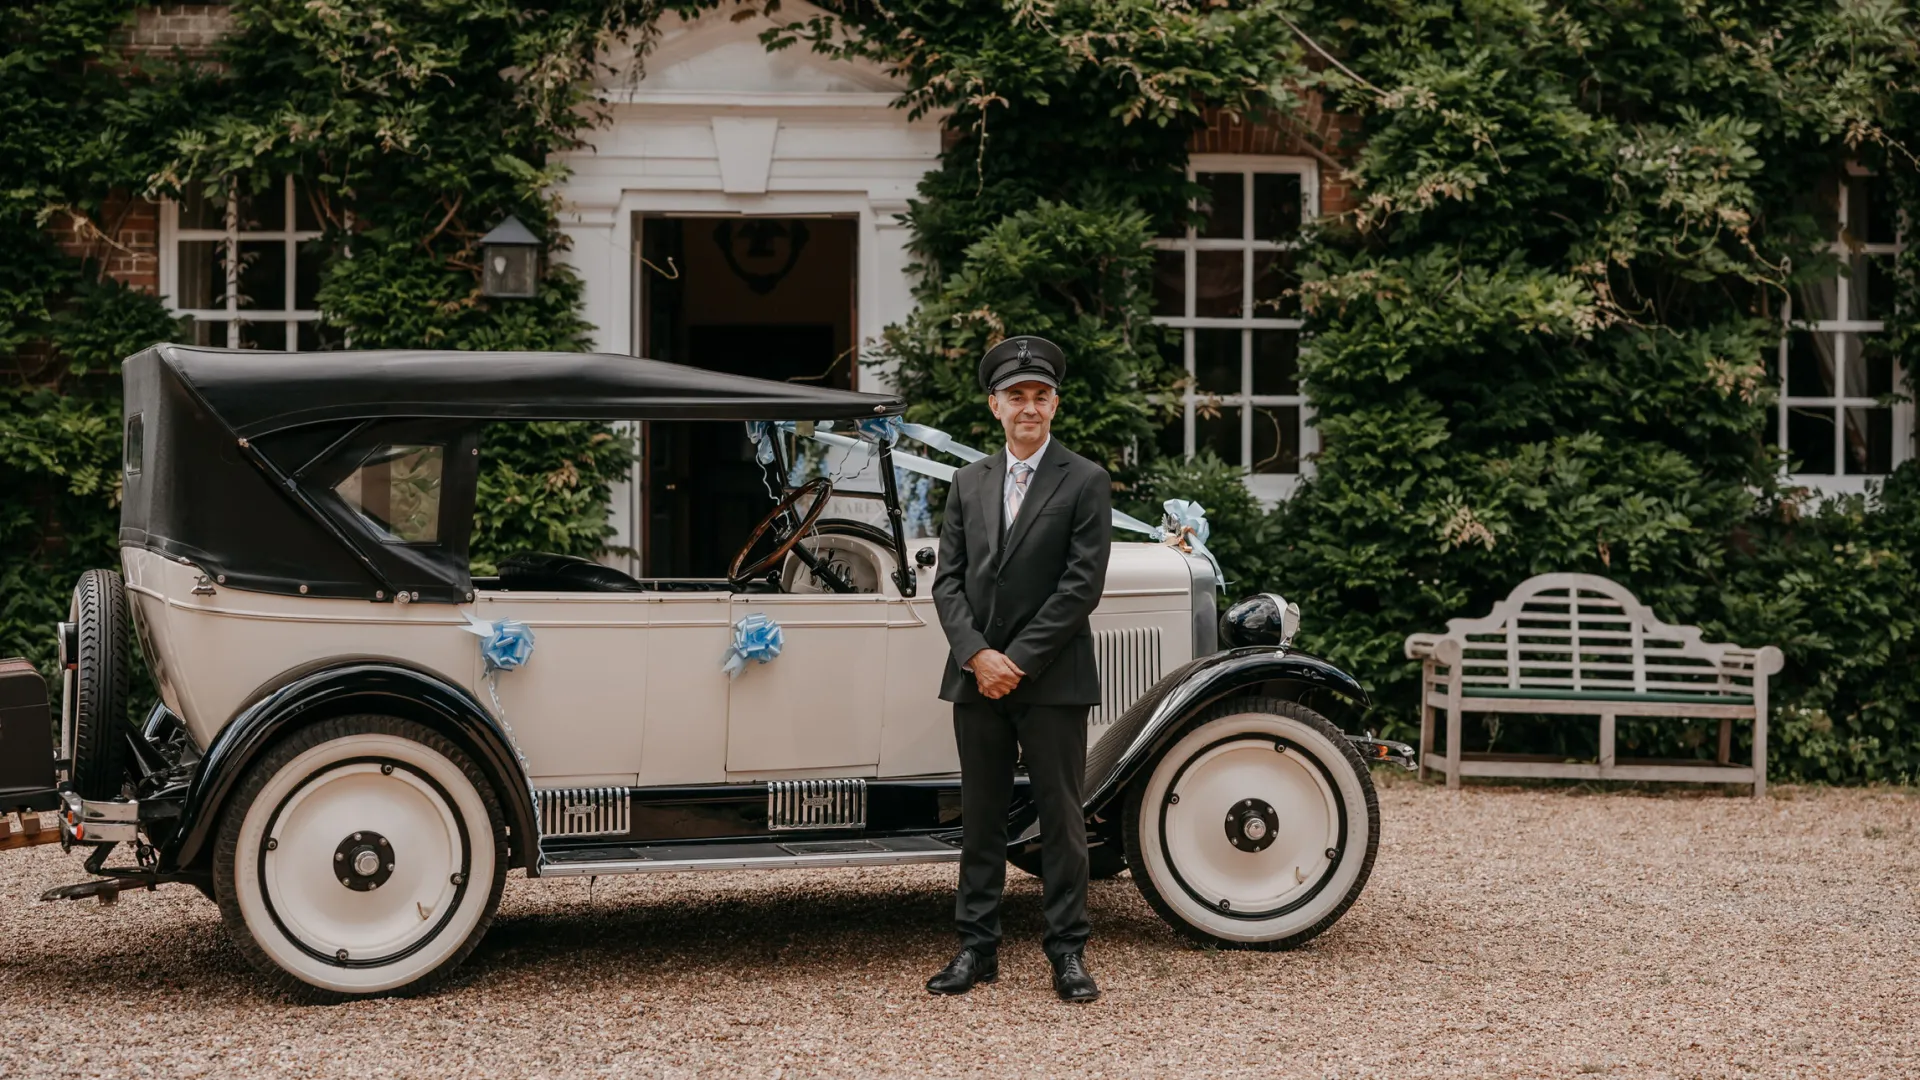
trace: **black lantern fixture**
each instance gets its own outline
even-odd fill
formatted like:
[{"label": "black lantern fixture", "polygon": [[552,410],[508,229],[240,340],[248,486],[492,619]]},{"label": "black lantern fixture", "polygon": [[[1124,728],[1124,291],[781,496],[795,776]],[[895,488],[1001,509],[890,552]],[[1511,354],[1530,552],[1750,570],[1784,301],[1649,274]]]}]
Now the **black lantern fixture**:
[{"label": "black lantern fixture", "polygon": [[541,241],[515,217],[509,216],[484,236],[480,242],[483,263],[482,294],[487,297],[514,298],[532,297],[536,295]]}]

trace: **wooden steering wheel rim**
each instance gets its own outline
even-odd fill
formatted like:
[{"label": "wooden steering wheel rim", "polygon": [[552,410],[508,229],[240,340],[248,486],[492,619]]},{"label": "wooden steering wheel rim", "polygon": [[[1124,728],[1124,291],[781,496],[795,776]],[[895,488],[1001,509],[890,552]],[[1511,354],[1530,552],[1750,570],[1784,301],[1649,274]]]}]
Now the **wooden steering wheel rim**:
[{"label": "wooden steering wheel rim", "polygon": [[[824,477],[818,477],[785,494],[756,527],[730,563],[728,578],[730,584],[738,587],[778,566],[824,513],[832,488],[831,481]],[[815,495],[814,501],[785,540],[778,542],[770,554],[743,569],[741,563],[778,518],[787,513],[809,492]]]}]

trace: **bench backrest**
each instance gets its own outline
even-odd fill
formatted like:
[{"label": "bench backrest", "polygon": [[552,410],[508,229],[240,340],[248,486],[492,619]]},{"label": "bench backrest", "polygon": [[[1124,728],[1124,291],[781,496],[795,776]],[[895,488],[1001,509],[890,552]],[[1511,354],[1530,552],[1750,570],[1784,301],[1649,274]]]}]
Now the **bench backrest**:
[{"label": "bench backrest", "polygon": [[1524,580],[1484,618],[1452,620],[1434,655],[1450,665],[1458,661],[1463,689],[1551,690],[1576,692],[1750,694],[1755,676],[1780,669],[1778,649],[1751,650],[1728,644],[1702,642],[1700,628],[1665,624],[1623,586],[1597,575],[1556,572]]}]

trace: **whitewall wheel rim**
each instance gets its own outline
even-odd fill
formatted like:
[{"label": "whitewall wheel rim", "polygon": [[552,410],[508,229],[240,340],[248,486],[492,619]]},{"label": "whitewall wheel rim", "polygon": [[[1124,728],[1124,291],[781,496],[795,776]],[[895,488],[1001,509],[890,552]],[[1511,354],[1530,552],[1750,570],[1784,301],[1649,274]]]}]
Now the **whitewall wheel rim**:
[{"label": "whitewall wheel rim", "polygon": [[461,948],[486,911],[496,864],[491,822],[481,795],[457,764],[419,742],[392,735],[362,734],[334,739],[303,752],[275,773],[254,799],[242,821],[234,862],[235,899],[252,937],[275,964],[313,986],[342,993],[371,993],[402,987],[432,973]]},{"label": "whitewall wheel rim", "polygon": [[1161,897],[1183,921],[1217,938],[1242,942],[1270,942],[1311,928],[1342,904],[1365,863],[1370,840],[1365,791],[1340,749],[1315,727],[1281,714],[1243,713],[1216,718],[1188,733],[1163,755],[1150,776],[1140,804],[1141,855]]}]

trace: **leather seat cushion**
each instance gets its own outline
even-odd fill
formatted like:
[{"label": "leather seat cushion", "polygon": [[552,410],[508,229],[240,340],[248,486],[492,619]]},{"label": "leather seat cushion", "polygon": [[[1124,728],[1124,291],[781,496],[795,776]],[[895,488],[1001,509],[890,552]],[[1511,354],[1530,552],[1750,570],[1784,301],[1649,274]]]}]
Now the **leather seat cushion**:
[{"label": "leather seat cushion", "polygon": [[591,592],[643,592],[643,585],[626,573],[582,557],[540,552],[525,552],[511,555],[500,563],[498,576],[502,587],[509,590]]}]

